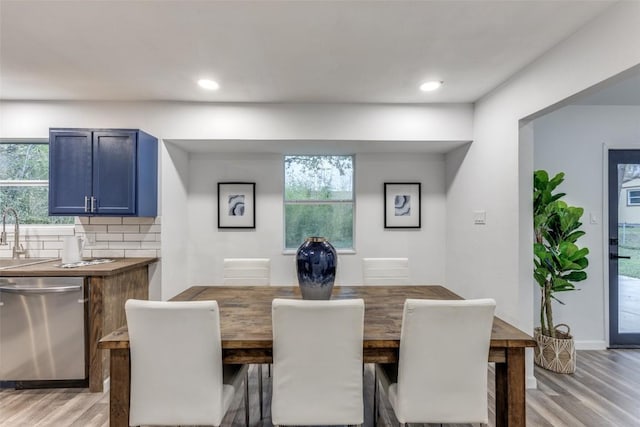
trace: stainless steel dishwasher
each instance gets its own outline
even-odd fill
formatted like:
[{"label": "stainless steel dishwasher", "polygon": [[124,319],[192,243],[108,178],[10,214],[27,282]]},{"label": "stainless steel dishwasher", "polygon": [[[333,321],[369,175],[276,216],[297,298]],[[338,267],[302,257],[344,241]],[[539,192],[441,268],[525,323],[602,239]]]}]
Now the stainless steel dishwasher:
[{"label": "stainless steel dishwasher", "polygon": [[87,351],[85,333],[86,308],[85,279],[81,277],[21,277],[17,278],[0,278],[0,379],[4,386],[13,386],[20,388],[50,386],[62,383],[66,386],[86,386],[86,355]]}]

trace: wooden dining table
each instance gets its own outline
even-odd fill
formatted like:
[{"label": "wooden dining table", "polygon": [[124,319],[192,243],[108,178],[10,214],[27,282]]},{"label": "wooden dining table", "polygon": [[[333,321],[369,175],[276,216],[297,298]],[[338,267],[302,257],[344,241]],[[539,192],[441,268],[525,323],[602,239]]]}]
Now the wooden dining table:
[{"label": "wooden dining table", "polygon": [[[272,362],[272,334],[271,305],[274,298],[302,299],[298,286],[193,286],[171,299],[175,301],[192,301],[215,300],[219,303],[220,314],[223,364],[256,364]],[[431,299],[463,299],[443,286],[414,286],[338,286],[333,289],[332,299],[363,298],[365,303],[363,351],[364,363],[392,363],[398,361],[400,335],[404,302],[406,298]],[[496,426],[526,426],[525,377],[525,348],[537,345],[532,337],[495,316],[493,325],[488,362],[495,362],[495,404]],[[129,336],[125,326],[101,338],[98,348],[110,350],[110,426],[128,426],[130,399],[130,371]]]}]

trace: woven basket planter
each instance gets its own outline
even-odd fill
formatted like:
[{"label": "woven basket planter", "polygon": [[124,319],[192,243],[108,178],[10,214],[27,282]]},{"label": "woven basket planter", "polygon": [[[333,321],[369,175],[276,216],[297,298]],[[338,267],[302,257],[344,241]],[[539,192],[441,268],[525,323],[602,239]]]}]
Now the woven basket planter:
[{"label": "woven basket planter", "polygon": [[[536,365],[551,371],[565,374],[574,373],[576,366],[576,358],[575,345],[568,326],[564,324],[556,325],[556,338],[540,334],[540,328],[534,328],[534,337],[538,345],[534,349],[534,361]],[[558,330],[559,327],[566,327],[566,332]]]}]

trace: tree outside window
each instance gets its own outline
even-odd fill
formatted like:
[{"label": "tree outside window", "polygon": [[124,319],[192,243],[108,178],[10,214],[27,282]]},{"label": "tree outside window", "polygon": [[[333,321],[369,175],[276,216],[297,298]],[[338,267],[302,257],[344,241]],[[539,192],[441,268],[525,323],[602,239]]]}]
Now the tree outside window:
[{"label": "tree outside window", "polygon": [[75,221],[73,217],[48,217],[48,191],[49,147],[47,143],[11,143],[0,143],[0,210],[10,207],[15,208],[22,224],[71,224]]},{"label": "tree outside window", "polygon": [[284,207],[285,219],[285,249],[296,249],[310,236],[325,237],[337,249],[353,249],[354,211],[353,173],[354,169],[353,156],[305,155],[288,155],[284,157],[285,181]]}]

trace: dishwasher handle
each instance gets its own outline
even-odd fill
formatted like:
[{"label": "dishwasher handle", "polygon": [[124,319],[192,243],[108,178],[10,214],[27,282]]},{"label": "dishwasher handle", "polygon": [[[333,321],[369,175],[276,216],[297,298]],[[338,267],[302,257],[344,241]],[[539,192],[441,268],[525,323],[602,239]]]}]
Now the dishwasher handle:
[{"label": "dishwasher handle", "polygon": [[59,286],[37,287],[27,287],[16,285],[5,285],[0,287],[0,292],[14,293],[19,294],[34,294],[57,293],[61,293],[76,292],[82,289],[82,285],[63,285]]}]

